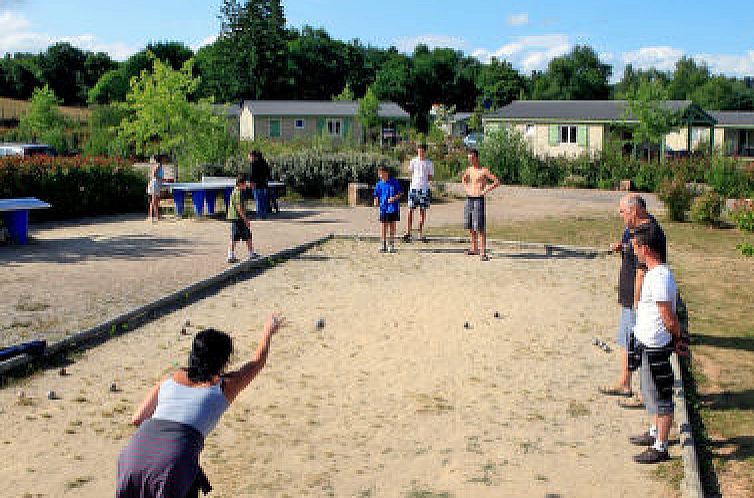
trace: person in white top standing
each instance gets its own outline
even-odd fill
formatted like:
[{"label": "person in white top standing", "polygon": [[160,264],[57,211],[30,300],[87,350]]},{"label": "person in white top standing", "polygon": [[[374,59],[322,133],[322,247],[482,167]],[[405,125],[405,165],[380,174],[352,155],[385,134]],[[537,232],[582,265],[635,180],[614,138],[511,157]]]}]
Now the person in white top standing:
[{"label": "person in white top standing", "polygon": [[411,175],[411,180],[408,199],[408,208],[407,227],[403,237],[405,242],[410,242],[413,226],[413,215],[416,208],[419,207],[419,240],[426,241],[423,232],[426,220],[426,211],[430,205],[430,182],[433,178],[434,170],[432,161],[426,157],[427,144],[421,143],[417,145],[417,156],[410,161],[409,168]]},{"label": "person in white top standing", "polygon": [[647,223],[635,228],[633,241],[634,251],[639,261],[645,263],[647,268],[641,287],[641,293],[636,312],[636,321],[633,332],[641,352],[641,362],[640,373],[642,394],[647,411],[652,418],[652,424],[648,432],[629,438],[633,444],[649,447],[634,458],[637,463],[651,464],[669,460],[668,447],[668,438],[673,419],[674,408],[673,399],[673,384],[674,380],[670,357],[673,351],[680,355],[689,354],[681,338],[681,328],[676,312],[677,287],[672,273],[663,256],[664,238],[657,224]]}]

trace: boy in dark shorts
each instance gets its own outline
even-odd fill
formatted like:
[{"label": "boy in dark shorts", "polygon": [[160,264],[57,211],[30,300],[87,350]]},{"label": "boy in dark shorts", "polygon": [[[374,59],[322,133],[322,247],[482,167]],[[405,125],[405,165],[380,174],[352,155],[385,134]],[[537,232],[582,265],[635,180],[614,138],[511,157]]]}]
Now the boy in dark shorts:
[{"label": "boy in dark shorts", "polygon": [[248,259],[253,259],[259,256],[253,251],[252,236],[250,228],[250,221],[247,216],[246,211],[246,202],[244,193],[247,183],[243,175],[236,178],[236,185],[230,197],[230,201],[228,206],[227,219],[230,223],[230,238],[227,263],[238,263],[235,253],[235,244],[240,240],[245,241],[248,251]]},{"label": "boy in dark shorts", "polygon": [[[374,206],[379,207],[379,219],[381,227],[381,245],[380,252],[395,252],[394,242],[396,230],[396,225],[400,218],[400,205],[399,200],[402,194],[402,191],[399,183],[396,179],[391,177],[389,170],[386,166],[381,166],[377,169],[380,180],[376,185],[374,191]],[[389,244],[388,241],[388,231],[389,233]]]},{"label": "boy in dark shorts", "polygon": [[486,231],[485,208],[485,195],[500,185],[499,179],[486,168],[481,166],[479,162],[479,152],[475,149],[469,149],[468,156],[470,165],[463,174],[462,181],[467,197],[464,209],[464,226],[470,233],[471,247],[465,254],[472,255],[480,255],[481,260],[485,262],[489,259],[486,252]]}]

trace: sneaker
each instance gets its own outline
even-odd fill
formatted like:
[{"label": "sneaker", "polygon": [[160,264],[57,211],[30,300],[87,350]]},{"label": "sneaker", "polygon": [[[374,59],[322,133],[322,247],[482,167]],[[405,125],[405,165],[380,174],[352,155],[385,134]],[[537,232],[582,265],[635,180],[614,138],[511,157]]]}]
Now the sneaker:
[{"label": "sneaker", "polygon": [[407,232],[408,233],[404,233],[402,237],[403,242],[409,243],[410,241],[411,243],[411,234]]},{"label": "sneaker", "polygon": [[381,244],[379,251],[381,253],[386,253],[388,251],[386,246],[382,245]]},{"label": "sneaker", "polygon": [[396,250],[394,245],[389,245],[391,246],[388,246],[387,252],[392,253],[396,253]]},{"label": "sneaker", "polygon": [[631,436],[629,438],[630,443],[634,445],[641,446],[653,446],[655,443],[655,438],[648,431],[639,435]]},{"label": "sneaker", "polygon": [[227,258],[227,263],[232,264],[238,263],[240,261],[235,256],[231,256]]},{"label": "sneaker", "polygon": [[257,253],[252,251],[247,257],[247,261],[258,259],[261,256]]},{"label": "sneaker", "polygon": [[653,464],[662,462],[670,460],[669,454],[667,450],[659,451],[653,447],[649,447],[644,451],[633,458],[636,463],[645,464]]}]

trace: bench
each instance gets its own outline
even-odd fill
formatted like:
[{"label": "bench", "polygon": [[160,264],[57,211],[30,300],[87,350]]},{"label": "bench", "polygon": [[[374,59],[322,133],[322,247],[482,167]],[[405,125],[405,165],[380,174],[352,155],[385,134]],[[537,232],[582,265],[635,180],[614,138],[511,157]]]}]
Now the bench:
[{"label": "bench", "polygon": [[35,209],[43,209],[50,208],[51,205],[36,198],[28,198],[0,199],[0,213],[2,213],[5,225],[8,230],[11,241],[20,245],[26,245],[28,242],[28,215],[30,210]]}]

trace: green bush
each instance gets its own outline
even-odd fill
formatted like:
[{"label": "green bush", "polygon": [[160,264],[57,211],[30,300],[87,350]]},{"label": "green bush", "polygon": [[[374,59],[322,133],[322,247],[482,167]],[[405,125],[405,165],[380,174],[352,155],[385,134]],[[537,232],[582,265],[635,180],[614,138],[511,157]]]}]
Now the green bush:
[{"label": "green bush", "polygon": [[36,156],[25,158],[15,157],[0,158],[0,198],[36,197],[53,205],[52,209],[33,211],[33,217],[38,220],[57,220],[83,216],[89,216],[138,211],[146,208],[146,178],[123,160],[80,156],[63,158],[57,157]]},{"label": "green bush", "polygon": [[723,206],[723,200],[717,192],[711,191],[695,197],[691,205],[690,216],[691,221],[698,224],[711,225],[716,224],[720,219]]},{"label": "green bush", "polygon": [[730,217],[739,229],[743,231],[754,232],[754,203],[750,200],[738,200],[735,204],[730,213]]},{"label": "green bush", "polygon": [[745,256],[750,257],[754,256],[754,246],[748,242],[744,242],[737,245],[736,248]]},{"label": "green bush", "polygon": [[667,214],[670,220],[675,221],[684,221],[691,204],[692,196],[691,192],[687,187],[686,182],[681,176],[676,178],[663,181],[660,185],[657,193],[658,197],[665,205]]},{"label": "green bush", "polygon": [[[378,166],[387,166],[394,174],[398,174],[399,162],[381,154],[348,151],[336,152],[324,152],[311,149],[307,151],[294,152],[267,157],[273,178],[284,181],[289,188],[306,197],[338,196],[345,193],[349,182],[376,183]],[[243,157],[237,157],[226,166],[226,174],[234,175],[248,172],[248,164]]]},{"label": "green bush", "polygon": [[739,198],[748,196],[754,189],[754,178],[751,173],[745,170],[741,162],[734,158],[715,155],[711,160],[709,166],[704,175],[705,182],[714,188],[717,193],[726,198]]}]

